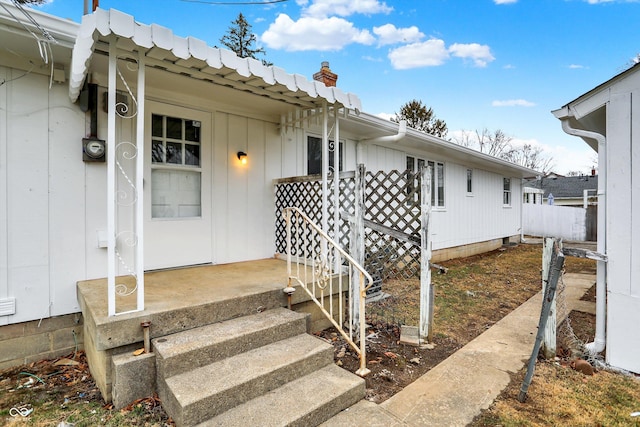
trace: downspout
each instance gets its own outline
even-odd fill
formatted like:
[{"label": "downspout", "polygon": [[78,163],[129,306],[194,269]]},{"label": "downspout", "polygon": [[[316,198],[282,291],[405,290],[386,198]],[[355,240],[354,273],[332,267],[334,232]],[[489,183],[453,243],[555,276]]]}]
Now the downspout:
[{"label": "downspout", "polygon": [[[600,133],[572,128],[569,123],[568,119],[561,119],[563,131],[568,134],[597,141],[598,145],[598,154],[599,176],[597,193],[598,197],[597,216],[597,231],[598,235],[597,242],[597,252],[601,254],[606,254],[606,178],[607,174],[606,163],[606,137]],[[597,261],[596,304],[596,328],[594,341],[585,345],[585,348],[592,354],[597,354],[604,350],[606,343],[606,261]]]},{"label": "downspout", "polygon": [[525,207],[524,200],[524,192],[525,184],[523,179],[521,177],[520,181],[521,185],[521,191],[520,196],[521,200],[520,207],[520,243],[526,243],[526,240],[524,236],[524,223],[523,225],[524,212],[523,212]]},{"label": "downspout", "polygon": [[389,143],[398,142],[406,136],[406,129],[407,125],[406,120],[400,120],[398,128],[398,133],[395,135],[383,136],[374,138],[362,139],[357,142],[356,147],[356,165],[362,163],[363,149],[364,144],[377,143]]}]

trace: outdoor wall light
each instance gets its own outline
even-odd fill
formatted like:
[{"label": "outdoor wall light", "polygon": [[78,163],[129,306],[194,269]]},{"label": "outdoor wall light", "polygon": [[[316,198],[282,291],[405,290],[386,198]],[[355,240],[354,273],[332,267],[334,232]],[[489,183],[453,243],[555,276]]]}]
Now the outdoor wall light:
[{"label": "outdoor wall light", "polygon": [[247,155],[245,152],[241,151],[240,151],[238,152],[237,153],[237,157],[240,161],[243,164],[247,164]]}]

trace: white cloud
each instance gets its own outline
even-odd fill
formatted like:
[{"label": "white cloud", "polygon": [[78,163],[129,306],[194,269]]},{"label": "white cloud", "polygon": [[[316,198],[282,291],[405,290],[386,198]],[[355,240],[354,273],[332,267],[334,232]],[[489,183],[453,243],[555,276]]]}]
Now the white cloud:
[{"label": "white cloud", "polygon": [[449,47],[449,51],[454,56],[466,59],[471,59],[477,67],[485,67],[487,64],[495,59],[491,53],[488,45],[481,45],[477,43],[463,44],[455,43]]},{"label": "white cloud", "polygon": [[507,69],[514,69],[517,67],[511,64],[508,64],[506,65],[502,68]]},{"label": "white cloud", "polygon": [[431,66],[437,66],[441,65],[449,58],[449,54],[442,39],[431,39],[424,42],[410,44],[391,50],[388,56],[392,64],[395,69],[407,69]]},{"label": "white cloud", "polygon": [[357,43],[369,45],[375,42],[374,38],[368,30],[360,30],[354,27],[352,23],[341,18],[334,17],[322,18],[304,17],[295,22],[287,14],[280,14],[276,19],[262,35],[261,40],[268,48],[283,49],[287,51],[303,51],[307,50],[330,51],[337,51],[352,43]]},{"label": "white cloud", "polygon": [[424,38],[424,34],[415,26],[403,28],[397,28],[392,24],[386,24],[379,27],[373,27],[373,33],[379,37],[378,43],[380,46],[384,45],[400,43],[412,43],[417,42]]},{"label": "white cloud", "polygon": [[388,14],[394,9],[386,5],[386,3],[375,0],[312,0],[310,5],[307,7],[308,1],[298,2],[299,5],[304,6],[302,13],[304,16],[321,17],[326,17],[331,15],[344,16],[349,16],[353,14],[358,14],[371,15],[381,13]]},{"label": "white cloud", "polygon": [[503,4],[512,4],[517,2],[519,0],[494,0],[494,3],[498,5]]},{"label": "white cloud", "polygon": [[567,67],[570,69],[582,69],[586,68],[585,66],[577,64],[571,64]]},{"label": "white cloud", "polygon": [[535,103],[522,99],[513,99],[511,100],[494,100],[491,105],[494,107],[515,107],[513,106],[522,107],[532,107],[536,105]]}]

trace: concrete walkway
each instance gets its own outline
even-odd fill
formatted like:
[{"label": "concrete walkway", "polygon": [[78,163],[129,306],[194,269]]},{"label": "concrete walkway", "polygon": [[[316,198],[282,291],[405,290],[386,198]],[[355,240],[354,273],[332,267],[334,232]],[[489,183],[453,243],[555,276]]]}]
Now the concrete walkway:
[{"label": "concrete walkway", "polygon": [[[379,405],[363,400],[324,423],[323,427],[386,426],[466,426],[484,409],[488,408],[510,381],[510,375],[525,367],[533,349],[540,315],[542,295],[538,293],[489,329],[391,398]],[[583,274],[565,274],[563,278],[566,288],[565,298],[568,310],[587,308],[584,301],[578,301],[595,282],[595,275]]]}]

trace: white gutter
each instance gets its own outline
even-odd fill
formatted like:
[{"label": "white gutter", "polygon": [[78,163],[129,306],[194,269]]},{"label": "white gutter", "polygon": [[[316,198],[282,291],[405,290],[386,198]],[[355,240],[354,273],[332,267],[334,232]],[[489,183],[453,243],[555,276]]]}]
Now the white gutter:
[{"label": "white gutter", "polygon": [[407,128],[407,124],[406,120],[400,120],[398,128],[398,133],[395,135],[391,135],[378,137],[359,140],[356,145],[356,165],[362,163],[362,152],[364,144],[377,143],[390,143],[397,142],[401,140],[406,136]]},{"label": "white gutter", "polygon": [[[598,145],[598,155],[599,175],[597,193],[598,197],[597,216],[597,230],[598,234],[597,243],[597,252],[601,254],[606,254],[606,178],[607,174],[606,163],[606,137],[600,133],[572,128],[567,117],[560,119],[562,124],[562,128],[565,133],[575,136],[591,139],[596,141]],[[606,344],[606,261],[597,261],[596,304],[596,328],[594,341],[585,345],[586,348],[590,353],[595,354],[602,352]]]}]

